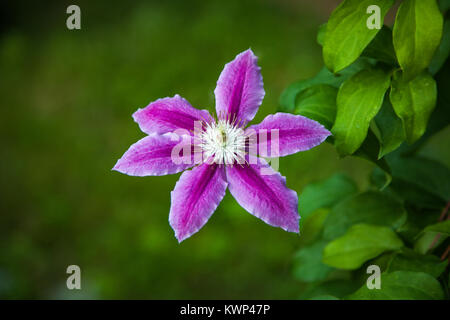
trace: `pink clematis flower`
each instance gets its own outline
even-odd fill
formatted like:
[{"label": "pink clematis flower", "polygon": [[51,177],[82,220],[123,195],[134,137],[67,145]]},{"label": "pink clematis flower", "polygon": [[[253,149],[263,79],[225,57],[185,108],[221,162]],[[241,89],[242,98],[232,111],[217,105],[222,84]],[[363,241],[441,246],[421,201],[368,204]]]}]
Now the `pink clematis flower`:
[{"label": "pink clematis flower", "polygon": [[[143,132],[149,134],[131,146],[112,169],[133,176],[144,176],[173,174],[194,167],[184,172],[171,193],[171,204],[169,221],[179,243],[192,235],[205,225],[225,195],[227,187],[240,205],[250,213],[269,224],[291,232],[299,232],[298,198],[296,192],[287,188],[285,178],[275,171],[264,159],[251,156],[249,151],[253,145],[259,150],[259,155],[265,157],[284,156],[313,148],[323,142],[331,133],[320,124],[303,116],[281,113],[268,116],[259,124],[245,128],[246,124],[253,119],[264,97],[263,80],[257,62],[257,58],[250,49],[237,55],[235,59],[226,65],[217,82],[215,92],[217,121],[207,111],[193,108],[188,101],[177,95],[171,98],[162,98],[135,112],[132,116]],[[173,151],[181,146],[182,152],[181,161],[174,161]],[[268,135],[272,130],[277,134]],[[199,152],[202,157],[195,157]]]}]

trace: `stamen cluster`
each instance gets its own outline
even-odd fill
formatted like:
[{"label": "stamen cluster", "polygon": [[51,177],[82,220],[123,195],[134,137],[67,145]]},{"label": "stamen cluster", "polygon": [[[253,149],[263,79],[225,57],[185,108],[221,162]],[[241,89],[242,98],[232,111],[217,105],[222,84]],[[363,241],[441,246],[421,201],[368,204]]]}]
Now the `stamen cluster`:
[{"label": "stamen cluster", "polygon": [[246,137],[244,129],[233,121],[223,120],[217,120],[216,122],[206,123],[201,134],[201,141],[200,146],[204,154],[205,159],[212,159],[213,162],[219,164],[231,165],[235,163],[243,163],[245,155]]}]

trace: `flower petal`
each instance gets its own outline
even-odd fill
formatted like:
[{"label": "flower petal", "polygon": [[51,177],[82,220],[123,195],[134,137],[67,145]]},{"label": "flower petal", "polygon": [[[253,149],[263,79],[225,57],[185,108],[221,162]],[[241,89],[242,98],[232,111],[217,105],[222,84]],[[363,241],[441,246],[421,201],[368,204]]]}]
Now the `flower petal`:
[{"label": "flower petal", "polygon": [[182,174],[174,189],[171,193],[171,207],[169,217],[169,222],[175,233],[176,238],[181,242],[195,233],[207,222],[225,195],[227,185],[224,167],[215,164],[211,165],[204,163]]},{"label": "flower petal", "polygon": [[298,198],[296,192],[286,187],[286,179],[270,167],[264,159],[257,159],[257,163],[243,166],[237,165],[226,168],[227,177],[230,192],[241,206],[253,215],[261,219],[270,225],[292,232],[299,232]]},{"label": "flower petal", "polygon": [[248,50],[238,54],[234,60],[226,64],[217,82],[216,90],[214,91],[216,100],[216,111],[219,118],[224,119],[235,119],[243,124],[245,124],[253,119],[264,97],[265,93],[263,87],[263,80],[260,72],[260,68],[257,64],[257,58],[249,48]]},{"label": "flower petal", "polygon": [[316,121],[310,119],[303,116],[284,113],[275,113],[277,114],[267,116],[260,124],[250,126],[246,130],[246,135],[254,142],[258,142],[258,154],[262,157],[278,157],[296,153],[300,151],[308,150],[322,143],[331,133],[322,125]]},{"label": "flower petal", "polygon": [[141,176],[173,174],[194,166],[194,149],[191,143],[191,136],[179,136],[175,134],[166,134],[162,135],[154,134],[145,137],[131,146],[117,162],[113,169],[122,173],[134,176]]},{"label": "flower petal", "polygon": [[174,97],[170,98],[170,97],[159,99],[151,103],[146,107],[142,109],[138,109],[133,115],[135,122],[137,122],[141,130],[147,134],[156,133],[160,134],[170,132],[175,132],[178,128],[192,132],[194,129],[194,121],[212,121],[212,118],[207,110],[199,110],[191,106],[187,100],[176,94]]}]

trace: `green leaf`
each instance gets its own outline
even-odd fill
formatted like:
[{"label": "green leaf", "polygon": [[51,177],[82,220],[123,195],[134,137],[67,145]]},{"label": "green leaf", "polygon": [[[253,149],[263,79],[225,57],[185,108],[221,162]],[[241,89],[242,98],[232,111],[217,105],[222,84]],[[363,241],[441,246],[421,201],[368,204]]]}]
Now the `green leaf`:
[{"label": "green leaf", "polygon": [[380,111],[374,119],[377,130],[377,137],[380,143],[380,148],[378,156],[378,160],[387,154],[397,149],[405,139],[405,134],[403,128],[402,122],[397,116],[394,111],[392,106],[388,99],[385,99],[382,107]]},{"label": "green leaf", "polygon": [[427,226],[423,231],[419,233],[418,238],[414,245],[414,250],[420,253],[424,254],[432,250],[437,247],[443,242],[450,236],[450,220],[446,220],[432,225]]},{"label": "green leaf", "polygon": [[398,10],[393,31],[393,43],[399,63],[405,74],[407,80],[412,79],[418,75],[427,68],[430,63],[435,51],[439,45],[441,40],[443,24],[443,18],[435,0],[410,0],[403,1]]},{"label": "green leaf", "polygon": [[429,118],[436,104],[437,93],[436,82],[427,71],[422,73],[411,81],[406,81],[400,72],[395,72],[390,93],[390,100],[396,114],[402,121],[408,143],[411,144],[418,140],[425,132]]},{"label": "green leaf", "polygon": [[438,93],[436,106],[433,111],[428,122],[426,131],[422,137],[417,142],[412,145],[404,144],[400,147],[399,153],[403,155],[410,156],[418,152],[428,139],[438,132],[442,130],[450,124],[450,108],[447,107],[450,105],[450,90],[447,89],[450,87],[450,77],[447,76],[450,74],[450,59],[447,59],[446,61],[439,71],[435,76],[435,80],[437,84],[437,91]]},{"label": "green leaf", "polygon": [[[434,212],[441,210],[450,197],[450,170],[445,166],[437,161],[420,157],[405,157],[395,154],[387,156],[389,165],[393,176],[393,180],[387,189],[390,193],[408,204],[418,208],[435,210]],[[372,181],[376,186],[381,187],[384,182],[381,177],[384,176],[384,172],[375,167],[372,176]]]},{"label": "green leaf", "polygon": [[301,80],[295,82],[291,84],[284,90],[280,96],[279,105],[280,103],[280,111],[293,113],[295,109],[295,104],[297,95],[303,90],[317,83],[312,79],[316,78],[309,79]]},{"label": "green leaf", "polygon": [[[437,161],[421,157],[408,158],[406,157],[392,157],[388,162],[392,170],[394,180],[402,180],[411,186],[419,189],[418,193],[428,193],[433,195],[442,199],[442,202],[447,202],[450,198],[450,169]],[[401,188],[395,191],[401,192]],[[438,203],[440,207],[443,203]]]},{"label": "green leaf", "polygon": [[380,8],[381,19],[383,19],[388,10],[390,9],[394,2],[393,0],[344,0],[332,13],[327,24],[323,48],[323,56],[325,64],[331,71],[335,73],[345,68],[355,61],[379,31],[378,29],[369,29],[367,26],[367,21],[370,15],[366,13],[368,7],[372,5],[378,5]]},{"label": "green leaf", "polygon": [[294,258],[294,264],[293,269],[294,277],[298,280],[305,282],[312,282],[322,280],[326,278],[329,273],[334,269],[322,263],[322,256],[323,250],[327,243],[327,242],[322,240],[314,243],[311,245],[303,248],[299,250],[296,254]]},{"label": "green leaf", "polygon": [[329,209],[324,208],[320,208],[311,213],[306,216],[302,213],[302,218],[300,221],[300,228],[302,235],[302,243],[309,243],[314,240],[320,236],[323,229],[324,222],[329,213]]},{"label": "green leaf", "polygon": [[297,81],[288,86],[282,93],[280,97],[280,110],[286,112],[293,112],[295,108],[296,97],[303,90],[317,84],[327,84],[339,88],[340,85],[351,76],[359,71],[372,66],[373,62],[366,58],[361,58],[347,68],[343,70],[338,74],[333,74],[325,67],[315,76],[313,78]]},{"label": "green leaf", "polygon": [[357,191],[357,186],[346,174],[338,173],[325,180],[320,182],[308,184],[301,193],[299,202],[300,204],[300,211],[302,218],[308,217],[311,213],[320,208],[330,208],[339,202],[356,193]]},{"label": "green leaf", "polygon": [[407,248],[403,248],[401,253],[397,254],[391,261],[388,267],[388,272],[401,271],[407,271],[424,272],[429,274],[436,278],[438,278],[445,270],[447,265],[447,261],[442,261],[437,257],[433,255],[428,255],[420,254],[412,250]]},{"label": "green leaf", "polygon": [[414,250],[419,253],[424,254],[435,249],[437,247],[448,238],[448,236],[441,234],[437,232],[424,232],[414,244]]},{"label": "green leaf", "polygon": [[392,179],[390,167],[384,158],[379,159],[379,156],[381,148],[380,144],[375,134],[370,129],[366,138],[363,143],[360,147],[354,154],[356,156],[367,160],[375,164],[379,168],[383,171],[383,181],[380,186],[380,190],[382,190],[388,186],[391,183]]},{"label": "green leaf", "polygon": [[327,23],[323,23],[325,24],[320,25],[318,31],[316,40],[319,45],[323,46],[324,38],[325,38],[326,28]]},{"label": "green leaf", "polygon": [[381,273],[381,289],[368,289],[366,283],[357,291],[346,298],[353,300],[435,300],[444,299],[444,293],[438,281],[428,274],[422,272],[400,271],[389,273]]},{"label": "green leaf", "polygon": [[387,226],[396,229],[404,224],[407,215],[401,203],[390,197],[380,192],[369,191],[350,197],[334,206],[325,221],[323,235],[325,239],[332,240],[345,234],[352,225],[365,222],[372,225],[383,226]]},{"label": "green leaf", "polygon": [[[377,265],[383,272],[388,270],[390,265],[392,261],[399,253],[399,251],[390,251],[392,252],[387,252],[382,254],[374,259],[373,259],[369,261],[358,271],[359,273],[359,277],[361,277],[367,279],[367,268],[363,268],[368,266],[371,265]],[[400,251],[404,250],[407,247],[403,247]]]},{"label": "green leaf", "polygon": [[441,68],[447,59],[449,55],[450,51],[450,20],[446,20],[444,23],[442,40],[441,41],[440,45],[436,51],[429,67],[429,70],[432,75],[435,75]]},{"label": "green leaf", "polygon": [[450,220],[445,220],[447,221],[440,222],[436,224],[428,226],[424,229],[424,232],[435,232],[440,233],[445,235],[450,236]]},{"label": "green leaf", "polygon": [[419,206],[407,204],[407,211],[408,217],[406,223],[395,231],[409,244],[414,244],[422,230],[427,226],[435,223],[439,212],[441,211],[441,208],[436,209],[432,209],[424,208]]},{"label": "green leaf", "polygon": [[390,186],[398,196],[402,199],[407,203],[415,206],[419,208],[434,209],[441,208],[444,202],[442,199],[429,192],[425,192],[422,188],[412,184],[404,180],[398,180],[394,178],[394,179]]},{"label": "green leaf", "polygon": [[330,85],[324,84],[318,84],[304,90],[297,95],[295,113],[317,121],[323,125],[328,129],[332,128],[336,114],[336,98],[338,89]]},{"label": "green leaf", "polygon": [[385,93],[390,83],[390,78],[389,74],[381,70],[371,69],[366,69],[356,74],[342,84],[337,95],[337,113],[335,122],[332,130],[335,140],[335,145],[339,154],[343,156],[352,154],[360,147],[366,137],[371,120],[375,117],[381,107]]},{"label": "green leaf", "polygon": [[358,224],[350,228],[346,234],[330,242],[325,248],[323,254],[323,262],[328,265],[336,268],[352,270],[360,267],[364,262],[377,256],[386,251],[391,251],[400,249],[404,244],[391,228],[380,226],[376,226],[365,224]]},{"label": "green leaf", "polygon": [[392,65],[396,65],[397,61],[393,44],[392,31],[388,26],[383,26],[381,30],[380,30],[375,37],[365,49],[362,54],[362,56],[373,58],[378,60]]}]

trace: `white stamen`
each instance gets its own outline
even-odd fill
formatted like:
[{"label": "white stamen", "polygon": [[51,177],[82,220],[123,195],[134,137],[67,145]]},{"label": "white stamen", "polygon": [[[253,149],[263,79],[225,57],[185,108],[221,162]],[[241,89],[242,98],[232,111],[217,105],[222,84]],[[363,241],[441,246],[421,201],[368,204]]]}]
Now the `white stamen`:
[{"label": "white stamen", "polygon": [[244,163],[246,137],[243,129],[236,125],[225,120],[217,120],[219,122],[207,123],[205,128],[201,135],[201,143],[200,145],[205,154],[205,159],[212,158],[212,161],[218,164],[230,165],[234,163]]}]

